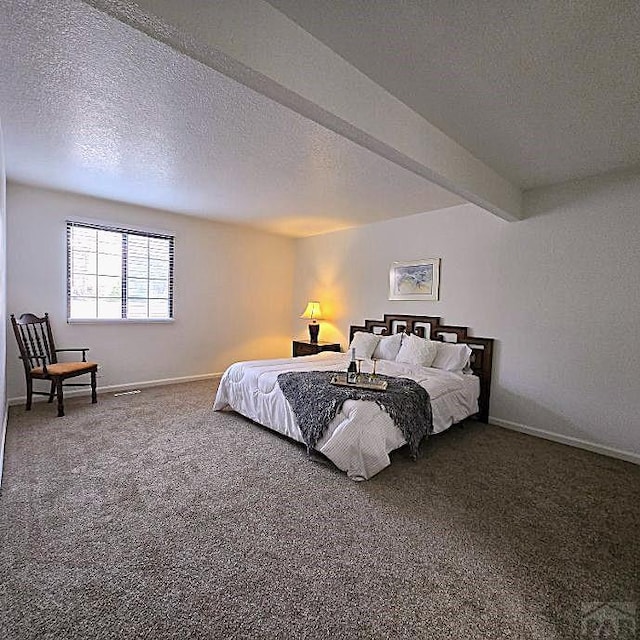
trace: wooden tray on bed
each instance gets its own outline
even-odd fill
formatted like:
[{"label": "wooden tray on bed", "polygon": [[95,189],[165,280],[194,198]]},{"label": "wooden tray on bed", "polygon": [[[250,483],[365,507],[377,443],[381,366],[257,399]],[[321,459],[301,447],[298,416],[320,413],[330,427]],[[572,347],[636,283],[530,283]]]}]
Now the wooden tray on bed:
[{"label": "wooden tray on bed", "polygon": [[373,380],[371,381],[367,380],[368,374],[359,374],[359,380],[355,383],[347,383],[346,374],[336,374],[329,382],[334,385],[377,391],[386,391],[388,384],[386,380]]}]

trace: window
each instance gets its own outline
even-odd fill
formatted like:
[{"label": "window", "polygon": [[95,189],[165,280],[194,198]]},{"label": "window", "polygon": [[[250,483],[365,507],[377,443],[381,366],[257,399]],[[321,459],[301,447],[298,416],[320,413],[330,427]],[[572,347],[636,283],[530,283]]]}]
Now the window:
[{"label": "window", "polygon": [[173,318],[173,281],[174,237],[106,226],[72,222],[67,222],[67,303],[69,320],[87,320],[92,319],[165,320]]}]

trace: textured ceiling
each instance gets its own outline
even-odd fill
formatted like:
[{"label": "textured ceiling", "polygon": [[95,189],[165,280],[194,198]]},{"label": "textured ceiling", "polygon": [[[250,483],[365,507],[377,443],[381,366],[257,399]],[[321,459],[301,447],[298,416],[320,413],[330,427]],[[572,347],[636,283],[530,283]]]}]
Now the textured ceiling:
[{"label": "textured ceiling", "polygon": [[0,32],[4,52],[0,61],[0,115],[4,128],[8,178],[23,182],[217,219],[253,225],[289,235],[300,236],[451,206],[463,202],[456,196],[387,161],[79,1],[14,0],[3,4]]},{"label": "textured ceiling", "polygon": [[640,164],[640,2],[633,0],[532,1],[488,0],[481,2],[453,2],[449,0],[268,0],[271,4],[504,176],[525,188],[550,184]]}]

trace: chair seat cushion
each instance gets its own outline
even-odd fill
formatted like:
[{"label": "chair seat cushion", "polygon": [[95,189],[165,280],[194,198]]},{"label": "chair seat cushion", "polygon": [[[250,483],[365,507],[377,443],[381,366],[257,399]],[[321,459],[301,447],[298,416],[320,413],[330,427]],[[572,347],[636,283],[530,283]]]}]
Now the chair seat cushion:
[{"label": "chair seat cushion", "polygon": [[[89,362],[66,362],[62,363],[58,363],[47,365],[47,372],[49,376],[61,376],[77,373],[88,372],[95,367],[97,367],[97,363]],[[30,370],[32,375],[45,375],[44,372],[43,367],[37,367]]]}]

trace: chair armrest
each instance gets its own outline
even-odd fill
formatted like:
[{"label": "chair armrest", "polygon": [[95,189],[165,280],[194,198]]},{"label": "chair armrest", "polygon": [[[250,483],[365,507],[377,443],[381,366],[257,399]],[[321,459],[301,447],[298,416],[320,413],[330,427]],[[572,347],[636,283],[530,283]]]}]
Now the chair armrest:
[{"label": "chair armrest", "polygon": [[86,352],[90,350],[89,348],[66,348],[62,349],[55,349],[56,353],[61,352],[82,352],[82,361],[86,363]]}]

